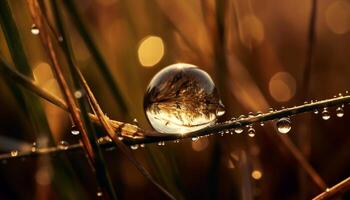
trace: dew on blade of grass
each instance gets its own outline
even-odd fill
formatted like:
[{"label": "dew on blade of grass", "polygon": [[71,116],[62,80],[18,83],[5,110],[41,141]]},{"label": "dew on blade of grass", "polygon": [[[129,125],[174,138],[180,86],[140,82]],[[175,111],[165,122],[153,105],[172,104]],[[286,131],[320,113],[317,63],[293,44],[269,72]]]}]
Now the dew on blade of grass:
[{"label": "dew on blade of grass", "polygon": [[264,122],[260,122],[260,126],[263,127],[265,125]]},{"label": "dew on blade of grass", "polygon": [[136,145],[132,145],[129,147],[133,150],[137,150],[139,146],[138,144],[134,144]]},{"label": "dew on blade of grass", "polygon": [[71,128],[71,134],[74,135],[79,135],[80,133],[80,131],[79,131],[77,126],[75,125],[74,124]]},{"label": "dew on blade of grass", "polygon": [[40,32],[39,28],[35,25],[37,24],[32,24],[31,29],[31,33],[34,35],[38,35]]},{"label": "dew on blade of grass", "polygon": [[164,146],[165,144],[165,142],[163,141],[161,141],[157,143],[159,147],[160,146]]},{"label": "dew on blade of grass", "polygon": [[344,116],[344,112],[343,108],[339,107],[336,109],[336,116],[340,118]]},{"label": "dew on blade of grass", "polygon": [[169,66],[163,69],[153,77],[149,84],[144,97],[144,109],[147,119],[155,130],[161,133],[180,134],[184,134],[198,130],[214,124],[219,116],[222,116],[225,112],[224,107],[221,101],[217,90],[214,83],[209,75],[204,71],[194,65],[182,63],[178,63]]},{"label": "dew on blade of grass", "polygon": [[198,141],[199,137],[192,137],[191,140],[195,142],[196,141]]},{"label": "dew on blade of grass", "polygon": [[66,150],[69,148],[69,143],[63,140],[59,142],[58,147],[59,149]]},{"label": "dew on blade of grass", "polygon": [[284,118],[279,119],[276,123],[277,130],[281,133],[284,134],[288,133],[291,129],[291,123],[290,118],[286,117],[282,117]]},{"label": "dew on blade of grass", "polygon": [[322,119],[325,120],[329,120],[331,116],[330,115],[329,110],[328,112],[327,108],[324,108],[322,112]]},{"label": "dew on blade of grass", "polygon": [[254,137],[255,136],[255,132],[256,132],[254,128],[253,127],[249,127],[247,133],[248,131],[248,136],[250,137]]},{"label": "dew on blade of grass", "polygon": [[319,112],[316,108],[313,113],[316,114],[320,113]]}]

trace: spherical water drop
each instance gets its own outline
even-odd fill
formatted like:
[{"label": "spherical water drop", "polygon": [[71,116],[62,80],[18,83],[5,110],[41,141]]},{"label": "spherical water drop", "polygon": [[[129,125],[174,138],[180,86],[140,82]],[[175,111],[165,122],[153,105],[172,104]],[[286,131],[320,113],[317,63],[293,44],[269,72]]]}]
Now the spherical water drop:
[{"label": "spherical water drop", "polygon": [[63,141],[63,140],[59,142],[58,147],[59,149],[66,150],[69,148],[69,143],[65,141]]},{"label": "spherical water drop", "polygon": [[78,99],[82,98],[83,94],[83,91],[79,90],[78,90],[74,92],[74,96],[77,100]]},{"label": "spherical water drop", "polygon": [[34,24],[32,24],[31,29],[31,33],[34,35],[38,35],[40,32],[39,28]]},{"label": "spherical water drop", "polygon": [[220,100],[219,95],[214,83],[208,74],[194,65],[180,63],[178,64],[170,65],[156,74],[151,81],[144,97],[144,109],[148,120],[154,129],[161,133],[183,134],[201,129],[214,124],[219,116],[224,114],[223,106]]},{"label": "spherical water drop", "polygon": [[79,135],[80,133],[80,131],[79,131],[77,126],[75,125],[73,125],[71,129],[71,134],[74,135]]},{"label": "spherical water drop", "polygon": [[124,139],[121,135],[120,137],[119,135],[118,140],[122,141]]},{"label": "spherical water drop", "polygon": [[320,113],[319,112],[316,108],[313,113],[316,114]]},{"label": "spherical water drop", "polygon": [[275,110],[273,108],[269,108],[268,111],[270,113],[271,113]]},{"label": "spherical water drop", "polygon": [[133,145],[132,145],[129,147],[133,150],[134,150],[138,149],[139,145],[137,144]]},{"label": "spherical water drop", "polygon": [[179,143],[181,141],[178,139],[173,141],[175,142],[173,143]]},{"label": "spherical water drop", "polygon": [[264,122],[260,122],[260,126],[263,127],[265,125]]},{"label": "spherical water drop", "polygon": [[198,141],[199,137],[192,137],[192,141]]},{"label": "spherical water drop", "polygon": [[256,132],[254,128],[253,127],[249,127],[248,132],[248,136],[250,137],[254,137],[255,136],[255,132]]},{"label": "spherical water drop", "polygon": [[140,147],[143,148],[145,147],[145,144],[140,144]]},{"label": "spherical water drop", "polygon": [[324,110],[322,112],[322,119],[325,120],[329,120],[330,118],[330,114],[328,110],[326,109],[328,108],[324,108]]},{"label": "spherical water drop", "polygon": [[133,120],[133,123],[136,125],[138,125],[138,121],[135,117]]},{"label": "spherical water drop", "polygon": [[14,150],[10,152],[10,154],[13,158],[14,157],[18,156],[18,151],[16,150]]},{"label": "spherical water drop", "polygon": [[165,142],[164,141],[160,141],[159,143],[158,141],[158,146],[164,146],[165,144]]},{"label": "spherical water drop", "polygon": [[280,133],[284,134],[288,133],[291,129],[291,122],[289,118],[288,117],[284,117],[284,118],[279,119],[276,123],[277,128]]},{"label": "spherical water drop", "polygon": [[344,112],[343,108],[339,107],[336,109],[336,116],[340,118],[344,116]]}]

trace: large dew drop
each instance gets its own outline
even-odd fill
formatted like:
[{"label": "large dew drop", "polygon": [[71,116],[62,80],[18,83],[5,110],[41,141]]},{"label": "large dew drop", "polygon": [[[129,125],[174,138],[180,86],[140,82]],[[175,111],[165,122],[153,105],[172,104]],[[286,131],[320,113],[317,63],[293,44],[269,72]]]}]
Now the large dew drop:
[{"label": "large dew drop", "polygon": [[144,99],[144,108],[147,118],[154,129],[161,133],[183,134],[201,129],[215,123],[218,117],[223,115],[225,112],[224,107],[220,100],[219,95],[214,83],[208,74],[194,65],[182,63],[179,63],[168,66],[156,74],[151,81],[147,89]]}]

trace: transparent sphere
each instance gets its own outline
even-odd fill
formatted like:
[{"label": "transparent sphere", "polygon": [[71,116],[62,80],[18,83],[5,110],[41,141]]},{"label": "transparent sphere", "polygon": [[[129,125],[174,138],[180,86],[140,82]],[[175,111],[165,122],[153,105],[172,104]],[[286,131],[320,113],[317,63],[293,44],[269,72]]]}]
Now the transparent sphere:
[{"label": "transparent sphere", "polygon": [[149,84],[144,97],[144,110],[147,118],[154,129],[161,133],[183,134],[201,129],[215,123],[218,116],[222,116],[225,112],[224,107],[221,101],[217,90],[214,83],[211,78],[206,72],[191,64],[179,63],[168,66],[157,73],[153,78]]}]

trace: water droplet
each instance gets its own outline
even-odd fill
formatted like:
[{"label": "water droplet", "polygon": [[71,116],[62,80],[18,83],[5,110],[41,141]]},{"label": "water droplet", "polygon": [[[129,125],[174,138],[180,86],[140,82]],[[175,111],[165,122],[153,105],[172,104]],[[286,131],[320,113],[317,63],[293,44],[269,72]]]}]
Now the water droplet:
[{"label": "water droplet", "polygon": [[164,141],[160,141],[159,143],[158,141],[158,146],[164,146],[165,144],[165,142]]},{"label": "water droplet", "polygon": [[336,116],[340,118],[344,116],[344,112],[343,108],[339,107],[336,109]]},{"label": "water droplet", "polygon": [[11,156],[14,157],[18,156],[18,153],[20,153],[16,150],[12,150],[10,153]]},{"label": "water droplet", "polygon": [[249,112],[248,115],[249,118],[254,117],[254,113],[253,112]]},{"label": "water droplet", "polygon": [[134,150],[138,149],[139,145],[137,144],[133,145],[132,145],[129,147],[133,150]]},{"label": "water droplet", "polygon": [[222,116],[224,115],[226,111],[225,112],[224,106],[220,105],[217,109],[216,112],[216,116],[219,116],[217,117]]},{"label": "water droplet", "polygon": [[40,32],[39,28],[34,24],[32,24],[31,29],[31,33],[34,35],[38,35]]},{"label": "water droplet", "polygon": [[288,117],[284,117],[284,118],[279,119],[276,123],[277,128],[280,133],[284,134],[288,133],[291,129],[291,122],[289,118]]},{"label": "water droplet", "polygon": [[308,102],[306,101],[304,101],[304,104],[308,104]]},{"label": "water droplet", "polygon": [[349,93],[347,89],[345,92],[345,94],[348,94]]},{"label": "water droplet", "polygon": [[273,108],[269,108],[268,111],[270,113],[274,112],[274,109]]},{"label": "water droplet", "polygon": [[100,191],[98,192],[97,193],[97,197],[102,197],[103,195],[104,194]]},{"label": "water droplet", "polygon": [[255,132],[256,132],[254,128],[253,127],[249,127],[248,132],[248,136],[250,137],[254,137],[255,136]]},{"label": "water droplet", "polygon": [[180,63],[178,64],[170,65],[156,74],[151,81],[144,97],[144,108],[147,118],[154,129],[161,133],[183,134],[201,129],[214,124],[219,116],[224,114],[223,106],[220,100],[219,95],[214,83],[208,74],[194,65]]},{"label": "water droplet", "polygon": [[319,112],[316,108],[313,113],[316,114],[320,113]]},{"label": "water droplet", "polygon": [[199,137],[192,137],[192,141],[198,141]]},{"label": "water droplet", "polygon": [[178,139],[173,141],[175,142],[173,143],[179,143],[181,141]]},{"label": "water droplet", "polygon": [[328,110],[326,109],[328,108],[324,108],[324,110],[322,112],[322,119],[325,120],[329,120],[330,118],[330,114]]},{"label": "water droplet", "polygon": [[235,133],[239,134],[243,132],[245,130],[241,127],[236,127],[234,130]]},{"label": "water droplet", "polygon": [[80,131],[79,131],[77,126],[75,125],[74,124],[71,128],[71,134],[74,135],[79,135],[80,133]]},{"label": "water droplet", "polygon": [[224,133],[226,134],[229,134],[230,132],[230,130],[228,129],[227,130],[226,129]]},{"label": "water droplet", "polygon": [[64,142],[63,140],[59,142],[58,147],[58,148],[63,150],[67,150],[69,146],[69,143],[65,141]]},{"label": "water droplet", "polygon": [[74,97],[78,99],[80,99],[83,95],[83,91],[82,90],[78,90],[74,92]]},{"label": "water droplet", "polygon": [[325,191],[328,192],[331,190],[328,188],[327,187]]},{"label": "water droplet", "polygon": [[260,126],[263,127],[264,126],[264,122],[260,122]]},{"label": "water droplet", "polygon": [[32,143],[31,152],[35,153],[33,152],[37,152],[37,143],[35,142]]},{"label": "water droplet", "polygon": [[140,147],[143,148],[145,147],[145,144],[140,144]]},{"label": "water droplet", "polygon": [[120,137],[119,135],[118,140],[122,141],[124,139],[121,135]]},{"label": "water droplet", "polygon": [[133,121],[134,124],[137,125],[138,125],[138,121],[137,118],[134,118]]}]

